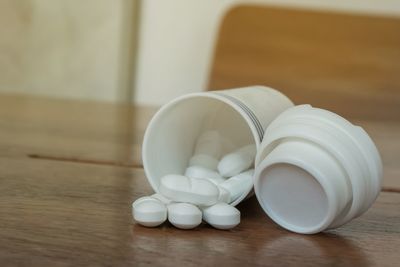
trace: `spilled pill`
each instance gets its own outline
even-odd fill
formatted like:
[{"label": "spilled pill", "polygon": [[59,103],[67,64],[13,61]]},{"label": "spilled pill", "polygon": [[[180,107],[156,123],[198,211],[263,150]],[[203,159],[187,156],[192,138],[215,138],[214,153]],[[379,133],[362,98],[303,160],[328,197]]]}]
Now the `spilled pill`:
[{"label": "spilled pill", "polygon": [[252,165],[255,157],[256,145],[248,145],[240,148],[231,153],[224,156],[219,161],[224,146],[232,146],[231,142],[224,140],[217,131],[206,131],[199,136],[195,148],[194,154],[190,159],[184,175],[171,174],[161,177],[159,185],[159,192],[149,196],[138,199],[132,205],[133,218],[140,224],[149,227],[158,226],[168,219],[175,227],[182,229],[192,229],[198,226],[203,220],[218,229],[231,229],[240,223],[240,213],[235,207],[228,205],[244,195],[251,186],[254,169],[248,170]]},{"label": "spilled pill", "polygon": [[166,205],[170,204],[173,201],[158,193],[154,193],[156,194],[151,195],[151,197],[160,201]]},{"label": "spilled pill", "polygon": [[219,195],[219,190],[216,185],[209,181],[205,179],[190,178],[182,175],[177,175],[173,174],[171,175],[167,175],[162,177],[160,183],[159,189],[161,194],[170,199],[176,202],[185,202],[197,205],[209,206],[214,204],[217,202]]},{"label": "spilled pill", "polygon": [[243,147],[237,150],[222,157],[218,165],[218,170],[220,174],[224,177],[231,177],[236,175],[248,169],[253,165],[256,154],[256,148],[255,144],[251,144]]},{"label": "spilled pill", "polygon": [[192,229],[196,227],[201,223],[202,219],[202,213],[199,208],[194,205],[187,203],[174,203],[169,205],[168,206],[168,221],[176,227],[182,229]]},{"label": "spilled pill", "polygon": [[138,199],[132,203],[132,209],[133,219],[138,223],[144,226],[149,227],[155,227],[160,225],[167,220],[167,209],[165,205],[160,201],[154,198],[146,196],[147,197],[142,197]]},{"label": "spilled pill", "polygon": [[203,209],[203,220],[215,228],[225,230],[230,229],[236,226],[240,223],[240,211],[236,209],[236,208],[225,203],[218,203],[214,205]]},{"label": "spilled pill", "polygon": [[229,192],[230,196],[230,202],[234,201],[242,195],[252,186],[253,182],[254,169],[252,169],[245,172],[241,173],[226,180],[218,185],[219,189],[224,189]]}]

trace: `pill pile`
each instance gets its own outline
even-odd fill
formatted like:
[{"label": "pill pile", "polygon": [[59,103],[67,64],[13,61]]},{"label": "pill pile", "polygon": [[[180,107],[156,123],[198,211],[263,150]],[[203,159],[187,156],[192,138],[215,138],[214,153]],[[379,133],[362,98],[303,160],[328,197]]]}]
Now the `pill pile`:
[{"label": "pill pile", "polygon": [[190,159],[184,174],[169,174],[162,177],[159,186],[159,193],[142,197],[133,202],[132,207],[133,218],[138,223],[147,227],[157,227],[167,220],[174,226],[181,229],[193,229],[204,221],[215,228],[224,230],[233,228],[240,223],[240,212],[230,204],[247,192],[252,185],[252,179],[254,172],[252,168],[256,154],[256,146],[252,144],[247,145],[222,156],[223,149],[231,145],[227,140],[222,138],[218,131],[211,130],[203,132],[197,139],[193,155]]}]

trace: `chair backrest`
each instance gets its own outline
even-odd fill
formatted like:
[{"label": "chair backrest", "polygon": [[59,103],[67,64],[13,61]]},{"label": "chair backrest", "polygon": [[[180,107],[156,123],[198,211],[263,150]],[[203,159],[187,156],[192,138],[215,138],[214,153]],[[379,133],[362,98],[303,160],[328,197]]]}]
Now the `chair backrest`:
[{"label": "chair backrest", "polygon": [[260,6],[240,6],[234,8],[227,13],[221,25],[216,47],[214,60],[209,81],[209,88],[213,90],[257,84],[267,85],[278,89],[289,96],[296,104],[309,103],[317,107],[326,108],[345,116],[356,118],[385,119],[400,119],[400,18],[383,17],[367,15],[312,11]]}]

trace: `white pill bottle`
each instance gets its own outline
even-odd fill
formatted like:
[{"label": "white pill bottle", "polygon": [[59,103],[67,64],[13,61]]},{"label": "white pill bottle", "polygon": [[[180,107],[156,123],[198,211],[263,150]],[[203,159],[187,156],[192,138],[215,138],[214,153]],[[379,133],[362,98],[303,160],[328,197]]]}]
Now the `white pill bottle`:
[{"label": "white pill bottle", "polygon": [[253,182],[256,196],[260,204],[269,217],[284,228],[298,233],[311,234],[338,227],[361,215],[370,208],[378,196],[381,189],[382,179],[382,162],[377,148],[366,132],[360,127],[332,112],[307,105],[300,105],[289,109],[278,116],[269,126],[266,130],[263,141],[257,153],[256,162],[256,169]]},{"label": "white pill bottle", "polygon": [[[251,86],[242,88],[189,94],[178,98],[165,105],[154,115],[145,132],[142,151],[142,157],[145,173],[150,184],[155,191],[159,192],[159,183],[162,176],[169,174],[184,174],[194,150],[198,136],[209,130],[217,130],[226,143],[221,154],[226,154],[246,145],[253,144],[258,148],[261,144],[265,129],[283,111],[294,105],[285,95],[274,89],[262,86]],[[243,195],[238,198],[231,204],[235,206],[252,193],[252,185],[244,190]]]},{"label": "white pill bottle", "polygon": [[[275,89],[263,86],[252,86],[242,88],[189,94],[178,98],[165,105],[154,115],[145,132],[142,150],[142,158],[145,172],[148,180],[153,189],[158,192],[161,177],[168,174],[184,174],[194,149],[198,136],[208,130],[218,131],[225,141],[223,155],[249,144],[255,144],[257,148],[254,179],[254,191],[262,207],[269,217],[285,228],[298,233],[311,234],[342,225],[366,211],[376,199],[381,187],[382,165],[378,151],[369,136],[359,127],[353,125],[338,115],[306,105],[294,107],[293,103],[284,95]],[[253,194],[253,184],[244,189],[241,196],[230,204],[234,206]]]}]

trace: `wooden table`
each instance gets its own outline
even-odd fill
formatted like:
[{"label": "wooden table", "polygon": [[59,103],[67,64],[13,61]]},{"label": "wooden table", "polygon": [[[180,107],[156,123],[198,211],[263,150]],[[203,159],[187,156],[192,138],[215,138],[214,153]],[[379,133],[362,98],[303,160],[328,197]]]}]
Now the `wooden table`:
[{"label": "wooden table", "polygon": [[132,108],[128,106],[0,95],[0,261],[2,266],[201,266],[297,266],[301,265],[314,266],[398,266],[400,259],[400,125],[398,121],[356,121],[368,130],[382,153],[385,173],[384,188],[377,201],[367,213],[342,228],[311,236],[294,234],[282,229],[267,218],[254,198],[239,205],[242,215],[242,224],[230,231],[216,230],[204,224],[192,231],[179,230],[166,223],[162,227],[151,229],[134,224],[131,218],[131,201],[152,191],[145,178],[140,159],[140,144],[146,124],[156,109],[150,108]]}]

